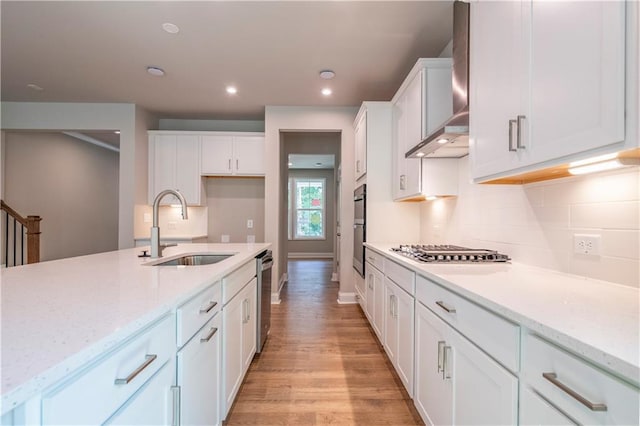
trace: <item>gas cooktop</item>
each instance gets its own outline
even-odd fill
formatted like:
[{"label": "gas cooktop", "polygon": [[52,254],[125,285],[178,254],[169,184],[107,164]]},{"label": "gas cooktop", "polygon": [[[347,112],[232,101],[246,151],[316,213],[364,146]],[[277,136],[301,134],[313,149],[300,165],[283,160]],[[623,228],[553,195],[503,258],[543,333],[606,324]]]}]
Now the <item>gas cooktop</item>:
[{"label": "gas cooktop", "polygon": [[498,253],[497,251],[484,249],[475,249],[451,245],[401,245],[398,247],[391,248],[391,251],[420,262],[437,263],[478,263],[501,262],[506,262],[510,260],[508,255]]}]

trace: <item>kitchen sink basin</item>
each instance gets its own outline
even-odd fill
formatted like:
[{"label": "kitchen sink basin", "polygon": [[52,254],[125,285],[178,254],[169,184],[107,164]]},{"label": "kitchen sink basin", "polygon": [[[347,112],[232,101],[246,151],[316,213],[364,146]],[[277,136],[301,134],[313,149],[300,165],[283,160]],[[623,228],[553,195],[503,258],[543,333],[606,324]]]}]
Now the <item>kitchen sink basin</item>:
[{"label": "kitchen sink basin", "polygon": [[214,264],[233,256],[232,254],[199,254],[197,255],[187,255],[173,259],[158,263],[153,264],[152,266],[188,266],[207,265]]}]

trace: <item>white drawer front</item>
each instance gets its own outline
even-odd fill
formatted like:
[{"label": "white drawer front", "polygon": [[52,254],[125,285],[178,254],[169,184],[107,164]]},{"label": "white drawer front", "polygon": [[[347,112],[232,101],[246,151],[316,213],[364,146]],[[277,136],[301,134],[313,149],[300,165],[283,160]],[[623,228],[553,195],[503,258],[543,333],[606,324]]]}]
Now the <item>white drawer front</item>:
[{"label": "white drawer front", "polygon": [[385,275],[404,290],[413,296],[415,293],[415,273],[412,271],[390,260],[385,258],[384,261],[384,271]]},{"label": "white drawer front", "polygon": [[176,312],[177,318],[177,346],[181,347],[211,318],[219,311],[222,305],[222,301],[221,282],[216,282],[215,284],[202,292],[178,308]]},{"label": "white drawer front", "polygon": [[[532,334],[526,334],[523,341],[523,351],[522,378],[555,406],[583,424],[622,425],[639,425],[640,394],[638,389],[617,379],[611,375],[562,349]],[[602,404],[605,406],[588,408],[588,404]],[[581,403],[578,398],[584,398]]]},{"label": "white drawer front", "polygon": [[426,306],[501,363],[512,372],[517,372],[519,368],[519,353],[520,327],[444,288],[428,280],[422,276],[418,276],[416,286],[416,297],[419,302]]},{"label": "white drawer front", "polygon": [[384,256],[381,255],[374,251],[369,249],[370,248],[366,248],[365,253],[365,258],[366,262],[367,262],[378,269],[379,271],[384,272]]},{"label": "white drawer front", "polygon": [[223,305],[226,305],[251,279],[256,276],[257,266],[255,261],[251,261],[241,267],[229,275],[223,278],[222,285]]},{"label": "white drawer front", "polygon": [[[100,424],[105,421],[156,372],[175,355],[175,316],[169,315],[152,327],[125,344],[114,352],[56,388],[45,393],[42,402],[43,425]],[[116,384],[116,380],[131,378],[129,384]],[[145,367],[133,378],[134,372],[147,363]],[[157,356],[152,361],[152,355]]]}]

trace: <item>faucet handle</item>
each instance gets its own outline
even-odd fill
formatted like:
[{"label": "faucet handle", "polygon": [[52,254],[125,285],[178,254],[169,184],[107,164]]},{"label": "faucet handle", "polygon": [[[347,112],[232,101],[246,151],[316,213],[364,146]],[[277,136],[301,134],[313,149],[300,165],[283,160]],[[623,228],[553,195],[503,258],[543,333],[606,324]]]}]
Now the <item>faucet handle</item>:
[{"label": "faucet handle", "polygon": [[148,250],[143,250],[141,255],[140,253],[138,256],[139,258],[143,258],[150,257],[149,252],[148,254]]}]

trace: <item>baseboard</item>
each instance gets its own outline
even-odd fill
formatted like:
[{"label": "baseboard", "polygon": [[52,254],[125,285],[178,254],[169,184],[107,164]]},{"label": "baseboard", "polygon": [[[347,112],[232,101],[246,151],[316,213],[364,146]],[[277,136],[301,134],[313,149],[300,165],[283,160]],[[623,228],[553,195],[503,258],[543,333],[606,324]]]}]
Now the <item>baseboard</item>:
[{"label": "baseboard", "polygon": [[281,304],[280,293],[284,285],[288,280],[288,274],[284,272],[280,278],[278,285],[278,289],[276,293],[272,292],[271,297],[271,304]]},{"label": "baseboard", "polygon": [[333,272],[335,273],[332,273],[331,282],[339,282],[339,274],[337,272]]},{"label": "baseboard", "polygon": [[337,302],[340,304],[354,304],[358,303],[356,299],[356,293],[352,292],[339,292],[338,295],[339,296]]},{"label": "baseboard", "polygon": [[287,256],[288,259],[333,259],[333,252],[327,253],[316,253],[296,252],[290,252]]},{"label": "baseboard", "polygon": [[281,300],[279,296],[279,293],[271,293],[271,304],[280,304],[281,302]]}]

